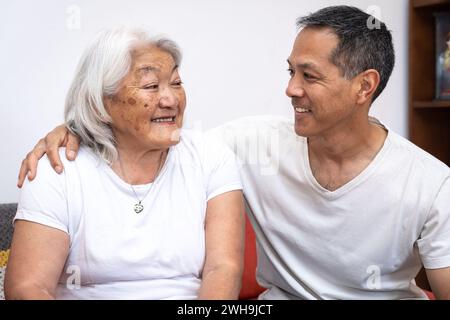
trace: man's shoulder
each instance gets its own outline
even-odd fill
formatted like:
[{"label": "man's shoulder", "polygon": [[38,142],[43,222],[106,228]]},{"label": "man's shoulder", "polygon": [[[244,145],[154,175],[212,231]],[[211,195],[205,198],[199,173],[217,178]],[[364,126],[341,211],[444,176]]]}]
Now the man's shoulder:
[{"label": "man's shoulder", "polygon": [[186,164],[196,164],[209,162],[210,163],[215,163],[223,159],[219,157],[226,155],[227,152],[231,152],[221,137],[216,136],[212,134],[209,134],[198,129],[184,129],[181,131],[180,142],[171,147],[173,153],[175,153],[178,160]]},{"label": "man's shoulder", "polygon": [[260,127],[268,126],[272,127],[277,126],[286,126],[293,125],[293,121],[286,117],[278,115],[258,115],[254,116],[248,116],[235,119],[224,124],[219,126],[219,128],[225,126],[240,127],[244,128],[250,126],[262,126]]},{"label": "man's shoulder", "polygon": [[407,158],[411,161],[422,167],[427,172],[433,171],[440,175],[450,176],[450,168],[444,163],[429,153],[402,136],[390,130],[390,138],[394,147],[399,151]]},{"label": "man's shoulder", "polygon": [[275,115],[258,115],[256,116],[252,116],[242,117],[225,123],[215,128],[208,130],[206,134],[218,134],[216,133],[224,134],[224,133],[241,136],[259,132],[267,130],[282,130],[293,133],[293,120],[283,116]]}]

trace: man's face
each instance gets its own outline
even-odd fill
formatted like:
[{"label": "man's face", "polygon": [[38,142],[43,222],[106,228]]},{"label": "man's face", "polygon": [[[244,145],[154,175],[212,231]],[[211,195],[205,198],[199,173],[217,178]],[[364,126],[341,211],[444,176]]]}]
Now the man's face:
[{"label": "man's face", "polygon": [[295,114],[295,130],[297,134],[305,137],[322,136],[345,127],[356,111],[356,98],[358,89],[356,82],[344,78],[337,66],[332,63],[330,58],[338,43],[338,38],[330,29],[320,28],[305,28],[298,34],[291,53],[288,59],[290,79],[285,93],[291,98]]}]

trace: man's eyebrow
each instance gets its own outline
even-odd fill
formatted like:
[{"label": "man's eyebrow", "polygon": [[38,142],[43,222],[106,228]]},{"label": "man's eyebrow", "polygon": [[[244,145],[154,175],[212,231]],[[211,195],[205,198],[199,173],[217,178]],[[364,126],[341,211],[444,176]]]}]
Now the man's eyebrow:
[{"label": "man's eyebrow", "polygon": [[[310,69],[316,72],[321,73],[319,67],[315,64],[310,62],[306,62],[304,63],[300,63],[296,65],[297,68],[302,69]],[[290,67],[292,67],[292,63],[291,63],[288,58],[287,61]]]}]

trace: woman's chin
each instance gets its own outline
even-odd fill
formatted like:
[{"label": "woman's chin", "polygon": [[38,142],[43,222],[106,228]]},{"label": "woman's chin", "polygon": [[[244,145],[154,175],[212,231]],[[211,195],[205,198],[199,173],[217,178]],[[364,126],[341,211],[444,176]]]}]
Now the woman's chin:
[{"label": "woman's chin", "polygon": [[155,148],[160,149],[167,149],[179,143],[180,141],[180,136],[179,132],[177,133],[173,133],[173,134],[162,137],[158,137],[158,138],[153,137],[149,140],[148,147],[151,149]]},{"label": "woman's chin", "polygon": [[155,144],[169,147],[177,144],[180,140],[181,129],[177,125],[169,126],[166,125],[158,127],[156,131],[154,128],[146,134],[146,140]]}]

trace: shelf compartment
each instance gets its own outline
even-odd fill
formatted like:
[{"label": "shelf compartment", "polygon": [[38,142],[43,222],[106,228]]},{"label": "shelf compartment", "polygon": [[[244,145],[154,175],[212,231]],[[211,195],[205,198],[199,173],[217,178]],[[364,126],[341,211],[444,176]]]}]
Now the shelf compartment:
[{"label": "shelf compartment", "polygon": [[450,100],[435,100],[431,101],[413,101],[412,106],[413,104],[413,108],[419,109],[426,108],[448,108],[450,111]]}]

